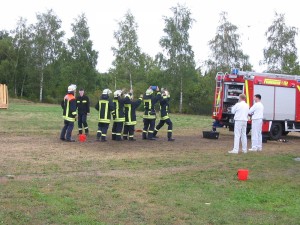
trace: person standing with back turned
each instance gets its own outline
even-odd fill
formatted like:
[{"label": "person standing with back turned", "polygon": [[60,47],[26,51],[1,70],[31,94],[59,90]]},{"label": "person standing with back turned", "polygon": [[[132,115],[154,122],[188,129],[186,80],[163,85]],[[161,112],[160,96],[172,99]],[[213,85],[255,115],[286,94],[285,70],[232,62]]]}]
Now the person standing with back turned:
[{"label": "person standing with back turned", "polygon": [[[155,127],[156,114],[155,109],[155,104],[159,101],[161,97],[161,93],[159,92],[159,88],[158,86],[154,87],[150,86],[146,91],[144,97],[143,96],[144,110],[143,121],[144,125],[142,137],[143,140],[156,140],[153,136],[154,131]],[[154,97],[153,93],[153,89],[154,89],[158,92],[157,93]],[[148,138],[147,136],[148,133]]]},{"label": "person standing with back turned", "polygon": [[95,108],[98,112],[98,129],[96,139],[96,141],[100,141],[104,142],[106,141],[107,131],[108,130],[111,118],[111,114],[113,114],[114,116],[115,110],[113,104],[109,97],[109,96],[112,92],[108,89],[104,89],[97,104],[96,103]]},{"label": "person standing with back turned", "polygon": [[172,141],[176,140],[172,138],[172,134],[173,124],[169,116],[169,105],[170,95],[167,89],[163,90],[162,91],[162,96],[160,100],[160,110],[161,118],[159,123],[156,127],[154,131],[153,137],[156,137],[157,133],[158,133],[159,129],[163,127],[165,123],[168,125],[168,131],[167,133],[168,141]]},{"label": "person standing with back turned", "polygon": [[241,138],[242,145],[242,149],[243,153],[247,153],[247,137],[246,133],[248,117],[249,109],[249,105],[245,102],[246,98],[245,94],[240,94],[239,97],[239,102],[234,105],[231,110],[232,113],[235,114],[234,119],[234,146],[233,150],[232,150],[227,153],[232,153],[237,154],[239,151],[239,144]]},{"label": "person standing with back turned", "polygon": [[262,151],[262,129],[263,117],[264,107],[262,103],[261,102],[261,96],[260,94],[256,94],[254,97],[254,101],[255,101],[254,105],[250,108],[249,113],[250,116],[252,116],[252,120],[251,137],[252,147],[248,150],[251,151]]}]

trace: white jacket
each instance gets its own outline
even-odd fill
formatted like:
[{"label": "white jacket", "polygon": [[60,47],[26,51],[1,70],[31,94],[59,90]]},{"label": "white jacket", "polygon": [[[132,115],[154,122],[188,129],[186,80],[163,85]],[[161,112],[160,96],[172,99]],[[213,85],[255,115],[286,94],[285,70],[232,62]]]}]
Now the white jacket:
[{"label": "white jacket", "polygon": [[259,119],[263,119],[264,106],[263,105],[261,102],[259,102],[255,103],[251,108],[250,107],[249,114],[252,115],[252,120]]},{"label": "white jacket", "polygon": [[231,111],[234,115],[235,113],[234,120],[239,121],[248,121],[249,106],[245,101],[241,101],[237,103],[232,107]]}]

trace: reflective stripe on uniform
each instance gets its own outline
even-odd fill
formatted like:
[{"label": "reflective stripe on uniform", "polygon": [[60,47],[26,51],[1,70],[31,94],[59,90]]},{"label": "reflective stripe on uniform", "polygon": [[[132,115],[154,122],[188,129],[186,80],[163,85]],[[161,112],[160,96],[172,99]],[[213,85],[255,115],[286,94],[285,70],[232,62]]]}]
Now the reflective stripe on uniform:
[{"label": "reflective stripe on uniform", "polygon": [[130,122],[125,122],[125,125],[136,125],[137,123],[137,121],[134,121]]},{"label": "reflective stripe on uniform", "polygon": [[[74,97],[69,100],[67,102],[66,114],[67,115],[63,116],[64,120],[70,121],[71,122],[75,122],[75,118],[69,117],[68,118],[70,107],[70,100],[75,99]],[[72,115],[76,115],[78,113],[74,112],[73,111]]]},{"label": "reflective stripe on uniform", "polygon": [[127,125],[132,125],[130,124],[131,122],[131,104],[126,104],[124,105],[128,110],[128,122],[124,123]]},{"label": "reflective stripe on uniform", "polygon": [[[98,118],[98,122],[105,123],[110,123],[110,119],[108,119],[108,110],[109,106],[108,103],[110,103],[106,100],[100,100],[99,103],[99,109]],[[105,105],[105,109],[104,118],[100,118],[100,116],[102,109],[101,111],[102,107],[102,103],[103,104]]]}]

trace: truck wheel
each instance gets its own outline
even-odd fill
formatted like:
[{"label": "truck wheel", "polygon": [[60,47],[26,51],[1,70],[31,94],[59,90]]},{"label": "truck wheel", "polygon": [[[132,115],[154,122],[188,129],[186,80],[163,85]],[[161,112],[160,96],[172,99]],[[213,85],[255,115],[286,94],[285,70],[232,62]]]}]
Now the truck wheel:
[{"label": "truck wheel", "polygon": [[282,135],[283,130],[282,125],[283,124],[275,122],[273,123],[272,124],[270,131],[270,138],[273,140],[278,140]]}]

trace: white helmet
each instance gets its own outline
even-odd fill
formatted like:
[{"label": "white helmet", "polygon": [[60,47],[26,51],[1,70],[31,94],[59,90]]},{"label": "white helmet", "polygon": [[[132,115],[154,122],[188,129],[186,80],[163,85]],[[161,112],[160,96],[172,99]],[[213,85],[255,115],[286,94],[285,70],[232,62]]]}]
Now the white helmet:
[{"label": "white helmet", "polygon": [[104,89],[102,93],[103,94],[108,95],[112,93],[111,90],[107,89]]},{"label": "white helmet", "polygon": [[121,96],[122,92],[121,90],[116,90],[114,93],[114,97],[118,97]]},{"label": "white helmet", "polygon": [[146,95],[151,95],[153,92],[153,90],[151,89],[147,89],[146,91]]},{"label": "white helmet", "polygon": [[132,97],[133,97],[131,93],[128,93],[124,95],[124,98],[128,98],[127,97],[130,99],[132,99]]},{"label": "white helmet", "polygon": [[72,85],[68,86],[68,92],[74,92],[76,90],[77,86],[74,84],[70,84]]}]

